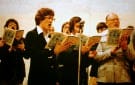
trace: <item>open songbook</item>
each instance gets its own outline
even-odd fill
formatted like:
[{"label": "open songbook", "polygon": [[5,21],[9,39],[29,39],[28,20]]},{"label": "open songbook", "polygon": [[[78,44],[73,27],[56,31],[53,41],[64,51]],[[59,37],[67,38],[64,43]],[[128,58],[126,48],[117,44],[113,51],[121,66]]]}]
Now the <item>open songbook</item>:
[{"label": "open songbook", "polygon": [[23,37],[24,30],[15,30],[7,28],[5,28],[4,31],[3,35],[3,39],[7,45],[12,46],[13,43],[15,38],[19,39]]},{"label": "open songbook", "polygon": [[101,36],[93,36],[89,37],[89,38],[86,43],[85,45],[91,48],[89,49],[91,50],[96,50],[97,47],[99,42],[100,42],[101,38]]},{"label": "open songbook", "polygon": [[128,28],[124,28],[123,30],[122,28],[121,36],[128,35],[126,36],[130,36],[130,35],[134,29]]},{"label": "open songbook", "polygon": [[[75,50],[78,50],[79,48],[80,43],[82,44],[80,45],[85,45],[85,44],[89,37],[85,35],[82,34],[77,36],[71,36],[73,35],[69,36],[68,36],[61,42],[63,43],[67,42],[72,43],[72,44],[71,48]],[[81,39],[81,40],[80,41],[80,39]]]},{"label": "open songbook", "polygon": [[86,45],[85,44],[89,38],[88,36],[82,34],[80,35],[81,37],[81,41],[82,45]]},{"label": "open songbook", "polygon": [[62,44],[67,42],[71,44],[72,44],[71,47],[72,49],[76,50],[79,48],[80,42],[80,38],[81,40],[81,45],[88,45],[86,46],[94,45],[94,44],[99,42],[101,38],[101,36],[95,36],[89,37],[85,35],[82,34],[77,36],[67,35],[62,34],[64,33],[54,32],[52,35],[50,40],[45,47],[45,48],[49,48],[53,49],[55,47],[56,43],[61,43]]},{"label": "open songbook", "polygon": [[123,28],[125,29],[115,29],[109,30],[109,33],[107,43],[110,45],[118,45],[118,43],[121,37],[128,36],[129,37],[133,30],[134,29],[127,28]]},{"label": "open songbook", "polygon": [[[79,45],[80,40],[79,42],[80,39],[79,36],[74,36],[66,35],[62,33],[58,32],[54,32],[52,35],[50,40],[45,47],[45,48],[49,48],[53,49],[55,47],[56,43],[63,43],[68,42],[72,43],[72,47],[76,47],[74,48],[77,49]],[[84,45],[88,39],[88,36],[84,35],[80,35],[81,37],[81,43]]]},{"label": "open songbook", "polygon": [[53,48],[55,47],[56,43],[61,43],[62,41],[62,40],[67,36],[62,33],[56,32],[55,31],[52,35],[51,33],[51,39],[50,40],[45,47],[46,48],[54,49]]},{"label": "open songbook", "polygon": [[79,37],[75,36],[67,36],[62,42],[62,44],[67,42],[71,44],[72,44],[71,47],[72,49],[77,50],[79,47],[80,40]]},{"label": "open songbook", "polygon": [[108,37],[107,40],[107,44],[110,45],[117,45],[119,40],[119,38],[121,34],[121,29],[118,28],[114,29],[116,28],[112,29],[109,29]]}]

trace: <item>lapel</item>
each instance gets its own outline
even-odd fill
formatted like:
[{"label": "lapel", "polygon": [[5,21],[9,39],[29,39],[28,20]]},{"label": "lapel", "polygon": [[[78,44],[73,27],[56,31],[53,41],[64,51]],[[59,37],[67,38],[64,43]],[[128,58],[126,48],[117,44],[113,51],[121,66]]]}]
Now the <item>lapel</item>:
[{"label": "lapel", "polygon": [[38,45],[42,47],[46,47],[45,46],[47,43],[43,35],[43,33],[39,34],[38,35],[37,28],[35,28],[34,31],[36,32]]}]

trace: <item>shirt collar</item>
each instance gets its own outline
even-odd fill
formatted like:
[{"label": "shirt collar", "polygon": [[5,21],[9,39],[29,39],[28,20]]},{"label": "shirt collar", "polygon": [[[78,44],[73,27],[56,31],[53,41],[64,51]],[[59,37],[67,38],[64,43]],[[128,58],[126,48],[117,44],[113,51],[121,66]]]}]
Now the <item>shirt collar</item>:
[{"label": "shirt collar", "polygon": [[37,33],[39,34],[43,32],[41,27],[39,26],[37,26]]},{"label": "shirt collar", "polygon": [[[41,27],[39,26],[37,26],[37,31],[38,35],[43,32]],[[49,33],[48,32],[47,34],[43,36],[46,38],[50,38],[49,35]]]}]

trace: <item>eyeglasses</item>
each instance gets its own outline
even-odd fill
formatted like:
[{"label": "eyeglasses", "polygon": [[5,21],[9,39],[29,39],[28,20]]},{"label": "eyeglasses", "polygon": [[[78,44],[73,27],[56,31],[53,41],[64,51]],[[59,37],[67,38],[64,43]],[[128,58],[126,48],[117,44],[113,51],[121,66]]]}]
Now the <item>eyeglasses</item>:
[{"label": "eyeglasses", "polygon": [[51,20],[55,21],[55,18],[52,16],[45,16],[45,18]]},{"label": "eyeglasses", "polygon": [[109,19],[106,21],[115,21],[115,20],[119,21],[119,19],[117,18],[113,18],[115,19]]}]

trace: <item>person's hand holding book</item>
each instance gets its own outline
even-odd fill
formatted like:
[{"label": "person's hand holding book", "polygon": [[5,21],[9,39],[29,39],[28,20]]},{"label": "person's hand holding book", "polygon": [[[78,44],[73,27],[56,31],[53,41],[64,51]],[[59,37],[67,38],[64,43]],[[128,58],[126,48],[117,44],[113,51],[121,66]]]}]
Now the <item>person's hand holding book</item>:
[{"label": "person's hand holding book", "polygon": [[0,47],[3,47],[4,45],[4,41],[1,37],[0,39]]},{"label": "person's hand holding book", "polygon": [[21,51],[25,51],[25,44],[23,43],[21,43],[17,45],[17,49],[20,49]]},{"label": "person's hand holding book", "polygon": [[66,42],[62,43],[57,43],[54,49],[54,53],[57,55],[58,55],[62,52],[66,51],[72,44],[72,42]]},{"label": "person's hand holding book", "polygon": [[84,44],[81,48],[81,53],[83,54],[87,53],[90,49],[89,46],[85,45]]}]

